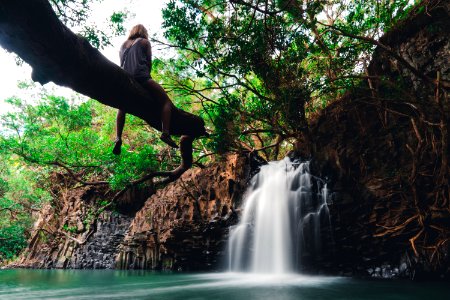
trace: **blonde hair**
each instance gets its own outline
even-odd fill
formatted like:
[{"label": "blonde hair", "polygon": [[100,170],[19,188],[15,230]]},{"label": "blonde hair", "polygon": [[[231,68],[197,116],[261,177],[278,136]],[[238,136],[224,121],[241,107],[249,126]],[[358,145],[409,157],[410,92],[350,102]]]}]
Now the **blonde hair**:
[{"label": "blonde hair", "polygon": [[135,25],[130,31],[128,38],[129,40],[133,40],[137,38],[141,38],[148,39],[148,34],[147,29],[141,24],[137,24],[139,25]]}]

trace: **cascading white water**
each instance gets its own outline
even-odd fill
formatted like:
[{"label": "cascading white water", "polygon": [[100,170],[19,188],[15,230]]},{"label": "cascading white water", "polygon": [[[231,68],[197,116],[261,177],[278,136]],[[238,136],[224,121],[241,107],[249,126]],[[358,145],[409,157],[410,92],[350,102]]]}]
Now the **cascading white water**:
[{"label": "cascading white water", "polygon": [[262,167],[259,173],[252,179],[251,186],[247,192],[244,201],[243,212],[239,224],[235,226],[231,230],[229,242],[229,271],[240,272],[245,271],[254,273],[277,274],[285,274],[292,273],[298,270],[300,254],[306,243],[312,243],[308,248],[319,252],[321,245],[320,240],[321,224],[324,219],[329,223],[329,213],[327,203],[328,192],[326,186],[322,180],[313,176],[309,172],[309,162],[292,162],[287,158],[281,161],[272,162]]}]

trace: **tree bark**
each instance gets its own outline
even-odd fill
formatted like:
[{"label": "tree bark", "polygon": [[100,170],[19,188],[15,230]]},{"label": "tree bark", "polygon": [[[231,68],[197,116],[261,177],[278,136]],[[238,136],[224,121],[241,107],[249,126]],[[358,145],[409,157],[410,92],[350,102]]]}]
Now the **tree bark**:
[{"label": "tree bark", "polygon": [[[19,56],[33,68],[32,79],[43,84],[52,81],[58,85],[65,86],[90,97],[106,105],[117,108],[141,118],[154,128],[161,130],[161,105],[155,99],[152,93],[143,89],[136,81],[118,66],[107,59],[85,39],[76,35],[60,22],[47,0],[0,0],[0,45],[9,51],[15,52]],[[187,135],[193,138],[201,136],[206,134],[203,120],[199,117],[176,108],[172,113],[170,129],[172,135]]]}]

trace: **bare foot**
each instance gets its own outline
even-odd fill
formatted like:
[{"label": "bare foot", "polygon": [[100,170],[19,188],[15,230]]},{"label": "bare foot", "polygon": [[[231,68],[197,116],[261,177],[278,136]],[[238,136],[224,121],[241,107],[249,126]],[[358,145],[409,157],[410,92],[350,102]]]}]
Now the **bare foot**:
[{"label": "bare foot", "polygon": [[112,149],[113,154],[118,155],[120,155],[121,151],[122,140],[120,138],[116,138],[115,143],[113,150]]},{"label": "bare foot", "polygon": [[178,148],[178,145],[174,142],[169,134],[170,133],[163,132],[160,137],[161,140],[170,146],[174,148]]}]

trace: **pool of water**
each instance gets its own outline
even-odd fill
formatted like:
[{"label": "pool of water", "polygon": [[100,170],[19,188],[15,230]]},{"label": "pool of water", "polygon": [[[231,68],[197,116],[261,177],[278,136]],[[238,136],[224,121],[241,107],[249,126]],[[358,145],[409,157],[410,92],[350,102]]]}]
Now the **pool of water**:
[{"label": "pool of water", "polygon": [[368,281],[336,277],[305,276],[296,274],[279,276],[232,273],[193,274],[173,273],[161,273],[141,271],[85,270],[22,270],[0,270],[0,299],[150,299],[155,300],[160,299],[169,300],[174,299],[253,300],[259,300],[270,299],[277,300],[336,299],[427,299],[431,300],[450,299],[450,284],[439,282],[420,283],[405,281]]}]

